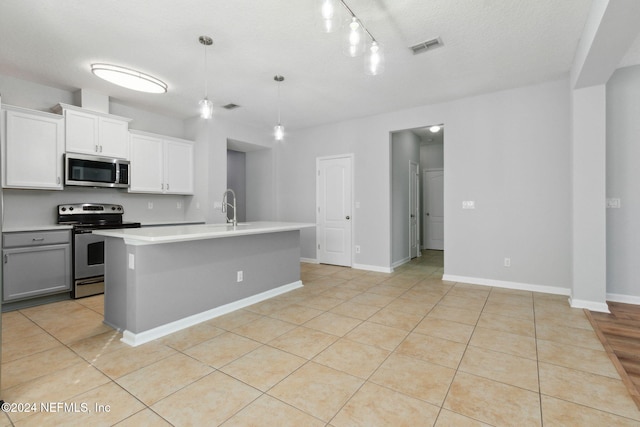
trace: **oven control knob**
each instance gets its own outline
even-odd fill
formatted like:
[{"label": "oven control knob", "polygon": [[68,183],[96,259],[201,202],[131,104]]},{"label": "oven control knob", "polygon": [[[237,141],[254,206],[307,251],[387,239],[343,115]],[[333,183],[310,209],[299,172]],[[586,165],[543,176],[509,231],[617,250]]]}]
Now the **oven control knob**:
[{"label": "oven control knob", "polygon": [[73,207],[69,207],[69,210],[72,211],[75,209]]},{"label": "oven control knob", "polygon": [[113,205],[111,209],[113,210],[117,210],[116,209]]},{"label": "oven control knob", "polygon": [[119,206],[117,209],[120,211],[122,210],[122,207]]},{"label": "oven control knob", "polygon": [[63,212],[64,212],[68,209],[66,207],[62,207],[61,210]]}]

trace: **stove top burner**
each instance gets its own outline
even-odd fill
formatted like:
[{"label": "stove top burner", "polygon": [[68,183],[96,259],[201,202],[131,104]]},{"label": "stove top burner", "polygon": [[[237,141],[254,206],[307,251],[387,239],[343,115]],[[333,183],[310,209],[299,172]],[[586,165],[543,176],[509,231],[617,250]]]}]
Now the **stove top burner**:
[{"label": "stove top burner", "polygon": [[85,203],[83,204],[72,204],[58,205],[58,224],[72,225],[76,232],[88,231],[98,229],[131,228],[138,228],[142,224],[133,222],[123,222],[122,218],[124,213],[124,209],[122,205],[108,204]]}]

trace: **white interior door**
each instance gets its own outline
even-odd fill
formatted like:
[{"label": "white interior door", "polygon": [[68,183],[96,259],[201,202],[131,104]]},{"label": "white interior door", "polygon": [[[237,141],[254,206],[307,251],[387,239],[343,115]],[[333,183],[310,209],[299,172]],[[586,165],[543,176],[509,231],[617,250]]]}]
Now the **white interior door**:
[{"label": "white interior door", "polygon": [[345,266],[352,266],[352,221],[351,217],[352,199],[352,156],[343,157],[317,158],[317,253],[318,261],[322,263]]},{"label": "white interior door", "polygon": [[413,162],[410,162],[409,191],[410,196],[409,211],[409,231],[410,253],[410,258],[415,258],[420,255],[419,246],[420,242],[419,235],[419,165]]},{"label": "white interior door", "polygon": [[443,182],[444,174],[442,170],[429,170],[425,169],[423,172],[423,189],[424,193],[423,197],[424,209],[424,232],[423,237],[424,245],[425,249],[444,250],[444,189]]}]

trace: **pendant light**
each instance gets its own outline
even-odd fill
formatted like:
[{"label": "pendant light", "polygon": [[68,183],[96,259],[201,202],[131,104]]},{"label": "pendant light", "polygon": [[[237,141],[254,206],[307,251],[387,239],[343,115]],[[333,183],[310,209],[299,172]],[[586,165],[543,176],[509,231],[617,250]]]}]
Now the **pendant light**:
[{"label": "pendant light", "polygon": [[205,81],[205,97],[199,101],[200,113],[200,117],[204,119],[211,119],[213,112],[213,104],[208,98],[207,71],[207,47],[212,45],[213,41],[211,37],[204,35],[199,37],[199,41],[204,47],[204,59]]},{"label": "pendant light", "polygon": [[284,127],[281,123],[280,104],[280,82],[284,81],[284,77],[280,75],[275,75],[274,79],[278,84],[277,99],[278,97],[278,122],[274,129],[274,135],[276,141],[282,141],[284,137]]},{"label": "pendant light", "polygon": [[336,18],[337,12],[336,8],[337,4],[337,0],[318,0],[319,5],[321,13],[322,21],[322,30],[327,33],[333,32],[336,26]]},{"label": "pendant light", "polygon": [[349,19],[347,29],[347,43],[343,46],[345,46],[345,52],[348,56],[353,57],[359,56],[363,54],[364,50],[364,33],[362,24],[356,16],[352,15]]},{"label": "pendant light", "polygon": [[364,69],[366,74],[374,76],[381,74],[384,70],[384,59],[382,46],[374,39],[373,39],[367,50],[364,56]]}]

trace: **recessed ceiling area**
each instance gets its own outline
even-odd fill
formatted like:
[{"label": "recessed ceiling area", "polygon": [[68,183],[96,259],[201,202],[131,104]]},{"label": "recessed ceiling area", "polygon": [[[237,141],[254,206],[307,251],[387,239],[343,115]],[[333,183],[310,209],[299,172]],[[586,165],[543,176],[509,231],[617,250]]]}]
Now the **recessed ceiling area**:
[{"label": "recessed ceiling area", "polygon": [[[363,73],[363,58],[349,58],[342,53],[340,33],[323,34],[316,1],[191,0],[187,2],[160,0],[142,2],[90,0],[77,1],[3,0],[0,9],[0,74],[68,90],[87,89],[106,94],[120,103],[183,119],[198,116],[198,102],[204,95],[205,70],[199,36],[206,33],[216,41],[208,50],[208,98],[214,102],[214,112],[231,103],[243,106],[232,113],[236,119],[271,128],[276,117],[277,89],[272,80],[277,73],[288,76],[280,95],[282,122],[289,130],[361,117],[567,77],[591,6],[591,0],[544,0],[528,1],[460,0],[347,0],[348,4],[384,47],[386,64],[384,74],[370,77]],[[98,62],[121,65],[153,75],[168,84],[167,94],[144,94],[118,87],[93,76],[89,65]],[[413,55],[410,46],[439,37],[445,45],[424,54]]]}]

